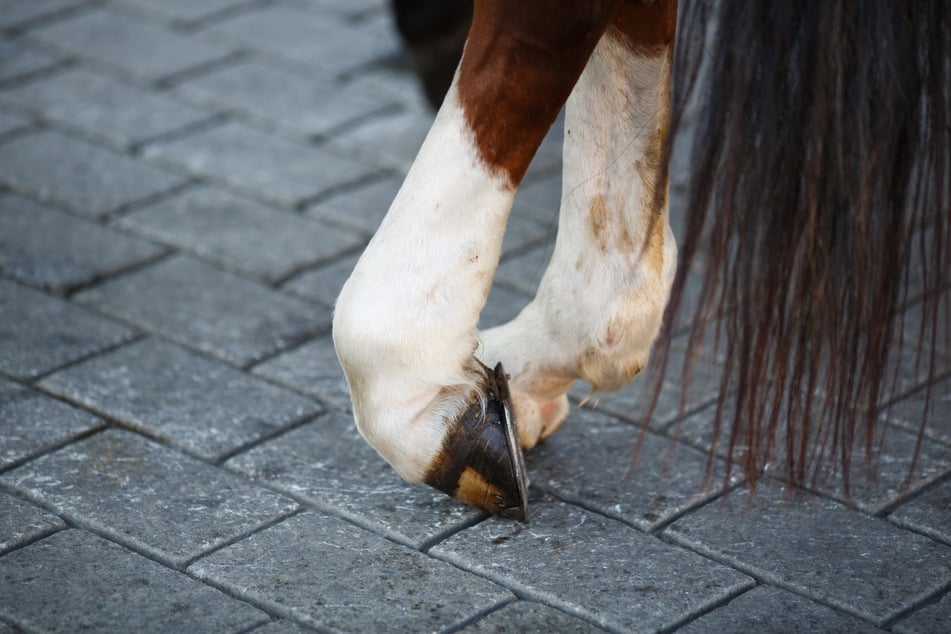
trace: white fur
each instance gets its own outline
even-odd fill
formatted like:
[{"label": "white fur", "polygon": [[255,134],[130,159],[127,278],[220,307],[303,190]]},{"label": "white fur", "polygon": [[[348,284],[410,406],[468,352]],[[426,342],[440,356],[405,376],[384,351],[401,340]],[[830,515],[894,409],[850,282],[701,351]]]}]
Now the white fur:
[{"label": "white fur", "polygon": [[[653,192],[637,167],[656,136],[659,112],[658,99],[666,69],[665,56],[637,57],[609,35],[602,38],[567,103],[563,171],[563,186],[558,233],[554,253],[534,300],[511,322],[482,334],[479,357],[491,364],[501,360],[512,378],[510,384],[523,445],[530,446],[556,428],[568,412],[566,394],[575,379],[586,379],[597,389],[616,389],[629,382],[646,363],[650,347],[658,332],[676,268],[676,246],[665,212],[661,223],[664,239],[662,268],[658,273],[641,251],[650,218],[648,203]],[[604,249],[592,238],[591,209],[600,198],[609,216],[604,230]],[[626,230],[633,247],[622,244],[615,238]]]},{"label": "white fur", "polygon": [[462,410],[474,380],[470,369],[477,342],[476,324],[499,259],[503,232],[514,194],[504,175],[489,171],[479,157],[453,85],[395,200],[337,300],[333,329],[334,343],[350,387],[357,427],[371,445],[407,480],[419,482],[442,444],[446,420]]}]

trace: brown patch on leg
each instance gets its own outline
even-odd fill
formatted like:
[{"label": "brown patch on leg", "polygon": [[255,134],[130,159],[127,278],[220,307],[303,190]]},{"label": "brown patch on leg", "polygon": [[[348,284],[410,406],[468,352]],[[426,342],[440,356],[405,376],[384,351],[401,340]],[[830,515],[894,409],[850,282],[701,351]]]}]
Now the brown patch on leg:
[{"label": "brown patch on leg", "polygon": [[603,253],[607,251],[607,240],[609,219],[607,206],[603,195],[598,194],[591,200],[587,221],[587,225],[597,247]]}]

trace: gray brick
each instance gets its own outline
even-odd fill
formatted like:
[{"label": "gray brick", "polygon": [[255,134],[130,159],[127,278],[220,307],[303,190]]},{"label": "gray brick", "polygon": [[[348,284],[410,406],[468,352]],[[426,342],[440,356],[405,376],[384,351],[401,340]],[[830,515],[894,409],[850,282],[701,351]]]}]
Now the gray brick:
[{"label": "gray brick", "polygon": [[314,631],[309,628],[305,628],[289,620],[281,619],[266,624],[252,630],[253,634],[305,634]]},{"label": "gray brick", "polygon": [[916,534],[901,530],[883,520],[870,518],[839,503],[800,492],[786,492],[777,484],[764,483],[759,487],[753,500],[746,488],[736,491],[675,522],[665,533],[671,540],[745,571],[767,582],[843,610],[880,626],[951,582],[951,548]]},{"label": "gray brick", "polygon": [[316,404],[289,391],[244,374],[227,365],[207,359],[168,343],[153,339],[147,339],[120,348],[49,376],[41,382],[45,389],[100,412],[127,425],[205,459],[215,460],[247,444],[276,433],[281,429],[321,410]]},{"label": "gray brick", "polygon": [[433,122],[433,116],[429,113],[421,113],[413,111],[402,111],[391,115],[375,117],[334,137],[334,141],[343,147],[352,148],[365,156],[372,157],[388,166],[404,172],[408,170],[416,156]]},{"label": "gray brick", "polygon": [[562,176],[558,172],[540,178],[527,181],[521,185],[516,194],[514,208],[525,210],[521,213],[532,216],[535,220],[553,226],[557,223],[561,203],[562,183]]},{"label": "gray brick", "polygon": [[950,631],[951,625],[951,593],[945,593],[941,599],[935,602],[927,604],[906,618],[898,622],[892,627],[892,631],[902,634],[931,634]]},{"label": "gray brick", "polygon": [[9,28],[22,25],[28,22],[52,15],[58,12],[88,3],[88,0],[33,0],[25,2],[9,1],[4,3],[3,11],[0,15],[0,28]]},{"label": "gray brick", "polygon": [[486,329],[506,323],[515,317],[529,302],[531,298],[525,294],[510,290],[502,286],[492,285],[485,305],[481,311],[479,325],[480,329]]},{"label": "gray brick", "polygon": [[289,498],[249,483],[245,479],[161,446],[128,431],[114,429],[105,431],[32,461],[0,476],[0,481],[32,499],[41,502],[76,524],[96,531],[172,566],[181,567],[200,555],[295,510],[298,505]]},{"label": "gray brick", "polygon": [[54,201],[68,208],[87,215],[100,216],[111,212],[122,206],[172,188],[184,182],[183,177],[105,149],[82,140],[51,131],[41,131],[34,134],[19,137],[0,145],[0,180],[16,188],[26,190],[41,199]]},{"label": "gray brick", "polygon": [[359,258],[359,254],[353,254],[341,258],[333,263],[315,268],[305,272],[289,280],[282,288],[300,296],[320,303],[331,308],[334,305],[342,287],[352,272]]},{"label": "gray brick", "polygon": [[[705,481],[708,464],[707,454],[676,443],[672,439],[646,432],[638,452],[639,426],[618,423],[596,413],[581,409],[572,413],[562,428],[528,455],[527,460],[532,483],[555,494],[561,499],[578,504],[624,521],[646,531],[678,514],[719,494],[723,490],[725,469],[719,459],[710,465],[709,481]],[[739,475],[734,472],[734,483]]]},{"label": "gray brick", "polygon": [[211,555],[190,566],[189,571],[200,578],[266,606],[270,611],[315,626],[350,632],[383,631],[432,631],[445,629],[511,598],[510,593],[481,578],[464,572],[334,518],[313,512],[296,516]]},{"label": "gray brick", "polygon": [[103,422],[89,413],[79,410],[20,385],[0,379],[0,470],[41,452],[50,449],[97,428]]},{"label": "gray brick", "polygon": [[65,524],[60,518],[24,501],[4,493],[0,492],[0,554],[60,529],[65,528]]},{"label": "gray brick", "polygon": [[947,377],[932,384],[932,403],[926,419],[924,417],[926,392],[921,390],[902,399],[890,406],[886,413],[888,420],[914,433],[918,433],[924,420],[925,424],[924,435],[947,444],[951,445],[951,377]]},{"label": "gray brick", "polygon": [[215,107],[237,109],[293,133],[309,136],[324,135],[348,123],[368,116],[390,105],[385,101],[367,95],[339,83],[313,77],[313,73],[305,74],[274,64],[267,64],[257,60],[248,60],[185,83],[178,89],[182,94],[200,103]]},{"label": "gray brick", "polygon": [[349,159],[330,149],[294,141],[258,130],[242,123],[231,122],[202,131],[181,139],[149,146],[146,150],[146,156],[157,157],[184,167],[193,173],[227,183],[254,196],[281,204],[294,205],[334,188],[358,181],[375,171],[376,167]]},{"label": "gray brick", "polygon": [[0,614],[19,628],[31,631],[74,633],[78,629],[107,633],[126,633],[131,626],[140,631],[238,631],[269,619],[267,614],[175,571],[84,531],[70,530],[60,532],[0,559]]},{"label": "gray brick", "polygon": [[605,631],[598,627],[550,607],[527,601],[519,601],[492,613],[459,631],[466,634],[520,634],[524,632],[548,632],[562,634],[593,634]]},{"label": "gray brick", "polygon": [[159,26],[145,23],[106,8],[99,8],[33,31],[30,35],[51,46],[88,59],[121,69],[143,79],[155,80],[226,57],[233,49],[227,46],[182,34]]},{"label": "gray brick", "polygon": [[201,19],[231,8],[247,4],[247,0],[121,0],[122,3],[150,12],[168,19],[183,21],[192,21]]},{"label": "gray brick", "polygon": [[398,175],[387,176],[335,194],[323,199],[308,209],[308,214],[321,219],[327,219],[362,231],[369,234],[375,232],[389,208],[403,181],[403,177]]},{"label": "gray brick", "polygon": [[0,371],[17,378],[30,379],[65,364],[131,338],[134,333],[128,328],[78,307],[10,282],[0,280]]},{"label": "gray brick", "polygon": [[212,30],[244,45],[282,58],[316,67],[335,76],[348,72],[365,65],[397,49],[395,37],[384,39],[374,37],[344,20],[325,12],[313,11],[294,6],[270,5],[255,11],[247,11],[218,23]]},{"label": "gray brick", "polygon": [[429,487],[406,484],[395,472],[358,434],[351,414],[332,412],[325,416],[254,448],[229,460],[227,466],[264,480],[270,485],[297,496],[322,509],[332,511],[399,542],[418,547],[429,541],[479,517],[480,513]]},{"label": "gray brick", "polygon": [[346,380],[336,355],[331,337],[327,336],[317,338],[295,349],[276,356],[255,367],[254,373],[289,386],[318,398],[324,403],[336,408],[349,411],[350,401]]},{"label": "gray brick", "polygon": [[[0,41],[0,81],[10,81],[40,71],[47,69],[61,62],[61,58],[47,51],[30,47],[21,42]],[[29,6],[31,3],[22,2],[18,5]]]},{"label": "gray brick", "polygon": [[209,117],[208,113],[193,107],[179,103],[165,96],[80,68],[71,68],[52,76],[0,93],[3,102],[42,114],[45,118],[92,135],[101,137],[109,142],[126,147],[198,122]]},{"label": "gray brick", "polygon": [[719,603],[754,583],[746,576],[615,521],[568,505],[547,500],[536,500],[530,507],[531,516],[528,525],[492,519],[456,534],[432,549],[431,553],[512,588],[523,597],[542,601],[610,629],[652,631],[672,626]]},{"label": "gray brick", "polygon": [[553,244],[549,243],[503,259],[496,272],[495,279],[496,283],[529,295],[534,296],[546,268],[552,255]]},{"label": "gray brick", "polygon": [[162,242],[190,250],[202,257],[221,264],[230,269],[268,280],[276,280],[305,265],[330,260],[362,244],[363,239],[353,234],[289,212],[277,209],[219,190],[202,187],[181,194],[141,209],[120,219],[119,224]]},{"label": "gray brick", "polygon": [[947,480],[933,487],[901,506],[890,515],[890,519],[897,524],[925,534],[951,545],[951,480]]},{"label": "gray brick", "polygon": [[29,126],[30,122],[25,116],[18,114],[0,111],[0,135],[7,134]]},{"label": "gray brick", "polygon": [[790,634],[812,634],[816,632],[847,634],[859,632],[870,633],[884,631],[870,624],[799,596],[771,586],[758,586],[723,606],[678,630],[684,634],[699,634],[711,632],[782,632]]},{"label": "gray brick", "polygon": [[236,364],[245,364],[281,349],[305,337],[329,328],[330,314],[300,300],[280,294],[264,286],[216,269],[185,256],[177,255],[142,270],[119,278],[78,294],[77,299],[191,347],[199,349]]},{"label": "gray brick", "polygon": [[0,273],[33,286],[58,291],[89,283],[96,279],[157,256],[163,251],[160,247],[45,206],[16,195],[0,195],[0,262]]}]

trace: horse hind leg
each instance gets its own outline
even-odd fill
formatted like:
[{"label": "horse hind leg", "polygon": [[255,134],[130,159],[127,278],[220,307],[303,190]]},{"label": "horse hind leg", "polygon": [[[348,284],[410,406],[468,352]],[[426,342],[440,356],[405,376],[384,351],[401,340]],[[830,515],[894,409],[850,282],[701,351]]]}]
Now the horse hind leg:
[{"label": "horse hind leg", "polygon": [[614,390],[628,383],[643,369],[660,326],[676,268],[676,245],[667,220],[666,184],[654,182],[669,110],[669,78],[673,15],[650,30],[639,20],[640,32],[632,33],[618,15],[599,43],[568,100],[566,108],[563,185],[558,234],[553,255],[534,300],[511,322],[483,332],[478,357],[489,363],[501,362],[511,376],[510,387],[522,444],[526,449],[556,430],[568,413],[567,391],[576,379],[588,380],[595,390]]}]

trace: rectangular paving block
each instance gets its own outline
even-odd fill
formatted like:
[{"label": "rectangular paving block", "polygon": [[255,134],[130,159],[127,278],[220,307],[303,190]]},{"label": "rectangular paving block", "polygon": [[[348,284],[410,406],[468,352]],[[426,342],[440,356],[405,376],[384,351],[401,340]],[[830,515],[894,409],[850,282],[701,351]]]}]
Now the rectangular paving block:
[{"label": "rectangular paving block", "polygon": [[200,187],[179,194],[124,216],[117,222],[122,226],[164,243],[184,248],[233,270],[270,280],[276,280],[306,265],[330,260],[361,245],[364,239],[355,234],[291,212],[270,207],[219,189]]},{"label": "rectangular paving block", "polygon": [[65,523],[58,517],[34,505],[13,496],[0,492],[0,554],[35,540],[55,531],[66,527]]},{"label": "rectangular paving block", "polygon": [[553,243],[547,243],[503,259],[496,272],[495,283],[529,295],[534,297],[542,277],[547,267],[552,254]]},{"label": "rectangular paving block", "polygon": [[951,546],[951,480],[946,480],[930,488],[897,508],[889,517],[891,521],[899,525],[925,534]]},{"label": "rectangular paving block", "polygon": [[8,2],[4,4],[4,9],[0,17],[0,27],[5,29],[22,26],[31,21],[51,16],[63,11],[82,6],[88,0],[44,0],[39,2]]},{"label": "rectangular paving block", "polygon": [[351,414],[332,412],[327,415],[230,459],[226,466],[267,482],[271,486],[303,499],[308,503],[346,517],[392,539],[418,548],[432,540],[477,519],[482,513],[426,486],[408,484],[370,447],[357,431]]},{"label": "rectangular paving block", "polygon": [[654,631],[672,626],[702,612],[753,585],[753,581],[744,575],[613,520],[564,503],[541,498],[530,507],[530,520],[527,524],[491,519],[460,532],[434,547],[430,553],[514,589],[520,597],[534,599],[554,606],[611,630]]},{"label": "rectangular paving block", "polygon": [[25,630],[70,633],[83,629],[97,632],[123,634],[131,629],[156,632],[174,631],[209,632],[240,631],[270,619],[267,614],[206,585],[85,531],[68,529],[0,558],[0,617]]},{"label": "rectangular paving block", "polygon": [[[682,512],[720,494],[725,486],[725,471],[722,459],[715,459],[709,465],[707,454],[648,431],[641,436],[639,426],[619,423],[607,417],[582,408],[573,412],[561,428],[525,456],[531,482],[565,500],[626,522],[646,531]],[[742,474],[733,472],[732,484],[736,482]]]},{"label": "rectangular paving block", "polygon": [[924,423],[924,434],[947,445],[951,445],[951,377],[947,377],[932,384],[930,397],[932,402],[928,408],[926,417],[927,393],[923,388],[895,402],[886,410],[885,415],[889,421],[914,433],[918,433]]},{"label": "rectangular paving block", "polygon": [[30,125],[30,120],[24,115],[0,111],[0,136],[17,131]]},{"label": "rectangular paving block", "polygon": [[278,355],[254,367],[253,373],[286,385],[317,398],[322,402],[334,408],[349,411],[351,406],[349,392],[345,376],[337,358],[331,337],[327,336],[317,338],[290,351]]},{"label": "rectangular paving block", "polygon": [[78,294],[78,300],[193,348],[201,350],[235,364],[243,365],[284,348],[295,342],[330,328],[330,316],[327,311],[254,282],[217,269],[184,255],[177,255],[138,271],[118,278]]},{"label": "rectangular paving block", "polygon": [[269,611],[317,627],[347,632],[408,631],[435,631],[447,629],[512,598],[511,593],[486,580],[351,525],[340,519],[309,511],[293,517],[203,558],[189,567],[187,572],[245,599],[266,606]]},{"label": "rectangular paving block", "polygon": [[892,631],[902,634],[929,634],[937,632],[947,632],[951,626],[951,592],[947,592],[940,599],[925,605],[892,626]]},{"label": "rectangular paving block", "polygon": [[334,136],[334,144],[357,151],[363,156],[371,157],[391,168],[404,172],[408,171],[433,123],[433,115],[429,112],[421,112],[405,110],[371,118]]},{"label": "rectangular paving block", "polygon": [[665,530],[665,535],[673,541],[736,567],[764,581],[845,611],[879,626],[951,583],[951,547],[899,528],[882,519],[871,518],[840,503],[801,492],[786,491],[777,483],[763,483],[752,498],[748,490],[740,489],[678,520]]},{"label": "rectangular paving block", "polygon": [[192,21],[204,18],[231,8],[247,4],[247,0],[121,0],[123,4],[130,5],[145,11],[152,12],[165,18],[180,21]]},{"label": "rectangular paving block", "polygon": [[[48,51],[28,46],[21,41],[13,42],[6,40],[0,42],[0,81],[9,81],[51,68],[62,61],[60,57]],[[36,6],[36,3],[18,3],[18,6]]]},{"label": "rectangular paving block", "polygon": [[296,510],[298,505],[288,497],[249,483],[246,479],[162,446],[129,431],[112,429],[94,435],[0,475],[0,482],[33,500],[40,502],[77,525],[94,530],[171,566],[182,567],[198,556]]},{"label": "rectangular paving block", "polygon": [[149,91],[129,83],[122,82],[100,73],[95,73],[80,67],[72,67],[57,73],[0,93],[0,101],[41,114],[44,118],[93,136],[100,137],[113,144],[126,147],[207,119],[210,113],[176,101],[162,94]]},{"label": "rectangular paving block", "polygon": [[50,200],[79,213],[96,217],[105,215],[133,202],[167,191],[184,183],[185,177],[76,138],[57,132],[46,130],[21,136],[0,145],[0,181],[43,200]]},{"label": "rectangular paving block", "polygon": [[368,95],[342,83],[316,77],[313,72],[305,73],[281,65],[250,59],[203,75],[179,85],[175,91],[193,101],[214,108],[233,109],[295,134],[310,136],[327,135],[335,129],[391,107],[392,103],[377,96]]},{"label": "rectangular paving block", "polygon": [[14,194],[0,195],[0,273],[29,285],[55,291],[62,291],[79,286],[160,255],[165,250],[151,243],[79,218]]},{"label": "rectangular paving block", "polygon": [[235,15],[216,23],[212,31],[244,46],[295,62],[318,68],[333,76],[343,75],[399,49],[395,33],[388,37],[374,37],[334,13],[298,6],[277,4],[264,6]]},{"label": "rectangular paving block", "polygon": [[16,378],[31,379],[61,366],[132,338],[135,331],[110,319],[95,314],[85,309],[12,282],[0,279],[0,371]]},{"label": "rectangular paving block", "polygon": [[333,307],[344,284],[351,274],[360,256],[359,252],[342,257],[331,263],[322,265],[309,269],[290,279],[282,285],[282,289],[309,300],[318,302],[327,307]]},{"label": "rectangular paving block", "polygon": [[465,634],[490,634],[528,632],[546,632],[562,634],[593,634],[606,631],[593,624],[547,606],[529,601],[519,601],[508,605],[459,630]]},{"label": "rectangular paving block", "polygon": [[388,174],[380,178],[374,179],[323,198],[307,210],[308,215],[328,220],[357,229],[367,234],[375,233],[405,179],[400,175]]},{"label": "rectangular paving block", "polygon": [[222,59],[233,52],[233,47],[193,35],[183,33],[133,18],[129,15],[106,7],[100,7],[33,30],[30,35],[50,46],[110,66],[119,68],[142,79],[155,80]]},{"label": "rectangular paving block", "polygon": [[147,146],[144,155],[180,166],[195,174],[223,182],[252,196],[285,205],[295,205],[326,192],[327,190],[357,182],[379,169],[368,161],[358,162],[330,149],[268,133],[239,122],[233,121],[180,138]]},{"label": "rectangular paving block", "polygon": [[247,375],[223,363],[211,360],[164,341],[148,338],[99,356],[46,377],[41,383],[43,389],[82,404],[124,424],[204,459],[217,460],[241,447],[272,435],[304,418],[320,412],[319,405],[287,390]]},{"label": "rectangular paving block", "polygon": [[478,327],[483,330],[504,324],[516,317],[526,305],[530,302],[531,298],[525,294],[494,284],[490,288],[485,305],[480,313]]},{"label": "rectangular paving block", "polygon": [[103,421],[93,415],[26,387],[0,378],[0,469],[4,469],[89,432],[103,425]]},{"label": "rectangular paving block", "polygon": [[790,634],[811,634],[818,632],[860,633],[870,634],[884,631],[871,624],[784,590],[762,584],[739,596],[726,605],[718,608],[676,631],[685,634],[701,634],[711,632],[782,632]]}]

